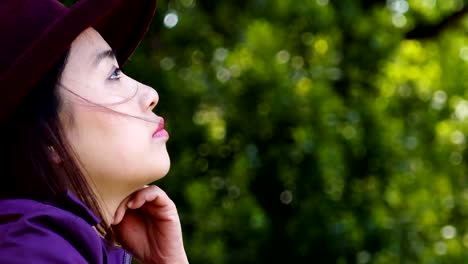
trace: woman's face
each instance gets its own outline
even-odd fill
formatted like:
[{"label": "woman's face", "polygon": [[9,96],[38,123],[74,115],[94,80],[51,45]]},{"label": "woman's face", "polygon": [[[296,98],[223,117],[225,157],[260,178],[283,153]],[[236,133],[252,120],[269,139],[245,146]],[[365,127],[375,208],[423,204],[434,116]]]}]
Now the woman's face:
[{"label": "woman's face", "polygon": [[[110,47],[95,29],[88,28],[75,39],[71,46],[70,53],[61,78],[59,91],[63,104],[61,118],[66,134],[85,173],[92,181],[100,194],[109,199],[130,193],[143,185],[154,181],[164,176],[169,171],[170,161],[166,148],[167,134],[161,127],[164,121],[152,112],[159,100],[157,92],[153,89],[136,81],[122,73]],[[151,121],[146,121],[132,116],[138,117]]]}]

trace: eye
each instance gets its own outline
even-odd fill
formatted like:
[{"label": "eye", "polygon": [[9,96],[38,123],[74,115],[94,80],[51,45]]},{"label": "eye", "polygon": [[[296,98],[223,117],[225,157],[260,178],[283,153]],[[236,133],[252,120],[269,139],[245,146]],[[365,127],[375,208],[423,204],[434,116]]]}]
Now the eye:
[{"label": "eye", "polygon": [[114,68],[114,69],[111,74],[109,78],[111,80],[119,80],[121,76],[122,72],[120,68]]}]

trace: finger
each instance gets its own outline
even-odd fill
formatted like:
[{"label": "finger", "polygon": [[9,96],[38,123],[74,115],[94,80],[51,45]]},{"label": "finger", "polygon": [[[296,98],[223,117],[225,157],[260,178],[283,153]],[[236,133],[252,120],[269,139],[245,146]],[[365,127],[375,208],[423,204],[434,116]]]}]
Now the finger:
[{"label": "finger", "polygon": [[146,203],[150,203],[155,206],[164,207],[168,206],[171,207],[175,207],[175,204],[173,202],[163,190],[157,186],[152,185],[147,188],[136,193],[134,197],[127,204],[128,208],[135,209],[139,208]]},{"label": "finger", "polygon": [[114,225],[118,225],[116,224],[120,223],[124,216],[127,209],[127,204],[131,197],[132,196],[128,196],[120,203],[114,215],[114,218],[112,224]]},{"label": "finger", "polygon": [[[148,215],[152,217],[152,219],[156,220],[169,221],[180,221],[179,218],[178,214],[177,209],[173,203],[162,206],[153,204],[154,203],[147,203],[141,207],[144,211],[145,215]],[[159,200],[159,197],[155,198]]]},{"label": "finger", "polygon": [[125,214],[126,208],[124,207],[119,207],[116,211],[116,212],[113,218],[112,225],[116,225],[120,223],[123,218],[124,214]]},{"label": "finger", "polygon": [[127,203],[128,208],[135,209],[139,208],[145,204],[146,203],[155,200],[160,194],[162,190],[159,187],[152,185],[135,193],[135,194],[131,200]]},{"label": "finger", "polygon": [[112,222],[112,225],[116,225],[119,223],[120,223],[124,216],[126,211],[128,208],[128,202],[134,197],[136,193],[150,186],[146,185],[129,195],[123,200],[122,200],[117,209],[114,215],[114,218]]},{"label": "finger", "polygon": [[156,188],[155,192],[157,192],[157,194],[156,198],[151,200],[153,205],[164,207],[165,206],[175,206],[173,202],[166,193],[162,189],[157,186],[155,186]]},{"label": "finger", "polygon": [[166,221],[178,220],[178,213],[175,204],[168,196],[163,190],[156,186],[152,186],[152,187],[145,191],[145,193],[140,193],[141,197],[137,198],[142,200],[144,196],[144,201],[140,201],[135,203],[134,207],[138,207],[139,209],[143,209],[145,212],[150,214],[151,216],[161,220],[168,220]]},{"label": "finger", "polygon": [[170,221],[177,220],[178,218],[177,208],[173,202],[163,190],[156,186],[149,186],[149,187],[140,189],[132,194],[125,207],[123,205],[121,210],[119,207],[119,212],[117,217],[115,223],[119,223],[125,216],[126,210],[131,209],[141,209],[158,219]]}]

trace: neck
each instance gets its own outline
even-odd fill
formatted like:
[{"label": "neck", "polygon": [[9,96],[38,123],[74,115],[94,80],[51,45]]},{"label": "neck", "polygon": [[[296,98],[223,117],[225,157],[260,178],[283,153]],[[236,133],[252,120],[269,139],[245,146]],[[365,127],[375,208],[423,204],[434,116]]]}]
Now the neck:
[{"label": "neck", "polygon": [[114,216],[117,209],[120,204],[132,191],[126,190],[120,190],[105,188],[99,188],[98,196],[100,200],[100,206],[102,209],[102,217],[105,219],[101,219],[109,226],[113,221]]}]

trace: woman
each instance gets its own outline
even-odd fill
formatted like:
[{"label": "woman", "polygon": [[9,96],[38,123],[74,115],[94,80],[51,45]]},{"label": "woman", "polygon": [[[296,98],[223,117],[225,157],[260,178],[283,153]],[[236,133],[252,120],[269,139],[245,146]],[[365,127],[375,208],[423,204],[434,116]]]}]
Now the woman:
[{"label": "woman", "polygon": [[152,112],[159,99],[155,91],[123,74],[118,65],[125,62],[145,33],[153,17],[156,4],[156,0],[82,0],[68,9],[56,0],[2,0],[0,4],[0,85],[3,100],[0,106],[0,140],[4,156],[0,161],[0,263],[130,263],[130,254],[141,263],[188,263],[183,244],[179,218],[174,204],[162,190],[155,186],[146,185],[164,176],[168,171],[170,163],[165,144],[168,138],[163,119]]}]

